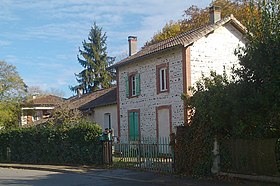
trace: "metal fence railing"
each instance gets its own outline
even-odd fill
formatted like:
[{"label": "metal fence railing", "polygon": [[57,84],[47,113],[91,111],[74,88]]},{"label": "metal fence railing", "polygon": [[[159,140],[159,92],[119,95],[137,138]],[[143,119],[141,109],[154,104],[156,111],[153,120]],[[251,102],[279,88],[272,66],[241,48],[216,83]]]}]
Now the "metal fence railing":
[{"label": "metal fence railing", "polygon": [[174,156],[173,148],[170,144],[170,140],[168,137],[156,139],[147,137],[142,139],[138,141],[132,141],[124,140],[124,142],[113,143],[113,162],[118,163],[123,166],[151,170],[162,172],[173,172]]}]

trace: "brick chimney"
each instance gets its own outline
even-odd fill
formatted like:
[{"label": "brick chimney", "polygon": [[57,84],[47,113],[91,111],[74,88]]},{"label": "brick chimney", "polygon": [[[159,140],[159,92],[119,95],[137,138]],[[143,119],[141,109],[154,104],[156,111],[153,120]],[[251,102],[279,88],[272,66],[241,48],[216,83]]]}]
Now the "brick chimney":
[{"label": "brick chimney", "polygon": [[213,24],[221,20],[221,8],[217,6],[213,6],[215,5],[211,6],[209,10],[210,14],[210,24]]},{"label": "brick chimney", "polygon": [[130,56],[136,53],[137,51],[137,37],[135,36],[130,36],[128,37],[129,49],[129,56]]}]

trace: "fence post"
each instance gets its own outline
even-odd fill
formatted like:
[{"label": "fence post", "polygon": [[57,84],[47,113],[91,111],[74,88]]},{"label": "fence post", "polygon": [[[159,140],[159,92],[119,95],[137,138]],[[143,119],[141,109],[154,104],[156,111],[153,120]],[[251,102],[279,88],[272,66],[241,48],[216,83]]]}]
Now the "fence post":
[{"label": "fence post", "polygon": [[6,153],[7,161],[10,162],[11,160],[11,151],[10,147],[7,147],[6,149]]},{"label": "fence post", "polygon": [[136,153],[137,157],[137,163],[138,161],[140,168],[141,166],[141,152],[142,154],[141,147],[141,140],[139,137],[138,146],[137,144],[138,150],[137,152],[136,150],[137,155]]},{"label": "fence post", "polygon": [[103,163],[106,164],[112,164],[112,141],[110,140],[104,140],[106,141],[102,141],[102,145],[103,159]]},{"label": "fence post", "polygon": [[171,148],[171,155],[172,167],[171,167],[173,171],[176,171],[175,167],[176,168],[175,164],[176,166],[175,161],[175,149],[176,137],[175,133],[171,133],[170,136],[170,144],[169,144]]},{"label": "fence post", "polygon": [[219,146],[216,138],[214,138],[214,147],[212,151],[213,153],[213,163],[211,168],[211,172],[214,174],[215,174],[219,173],[220,167],[219,168],[220,162],[220,157],[219,150]]}]

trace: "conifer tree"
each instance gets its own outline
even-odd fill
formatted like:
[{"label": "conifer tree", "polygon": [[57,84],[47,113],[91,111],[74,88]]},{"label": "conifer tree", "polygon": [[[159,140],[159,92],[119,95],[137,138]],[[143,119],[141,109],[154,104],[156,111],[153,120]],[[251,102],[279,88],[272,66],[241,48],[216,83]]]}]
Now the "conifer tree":
[{"label": "conifer tree", "polygon": [[109,57],[107,54],[107,47],[106,40],[107,38],[106,33],[102,33],[102,28],[98,27],[95,22],[89,33],[88,41],[84,40],[82,44],[83,48],[79,48],[79,54],[77,55],[78,61],[84,68],[79,74],[75,74],[78,85],[69,88],[73,91],[76,92],[80,90],[84,93],[82,94],[89,93],[101,89],[110,87],[113,80],[114,76],[113,72],[107,71],[107,67],[114,62],[115,57]]}]

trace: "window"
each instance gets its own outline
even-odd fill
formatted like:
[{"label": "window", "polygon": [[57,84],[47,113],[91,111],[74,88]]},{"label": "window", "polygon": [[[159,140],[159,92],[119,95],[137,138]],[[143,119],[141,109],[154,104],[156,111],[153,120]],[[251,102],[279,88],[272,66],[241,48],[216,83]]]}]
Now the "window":
[{"label": "window", "polygon": [[157,69],[156,73],[157,83],[157,94],[164,92],[169,92],[169,71],[168,64],[160,64],[162,65],[157,65],[156,69]]},{"label": "window", "polygon": [[130,98],[132,97],[136,97],[140,95],[140,74],[134,73],[131,74],[126,77],[126,97]]},{"label": "window", "polygon": [[111,114],[110,113],[106,113],[105,115],[104,113],[104,127],[107,128],[112,129],[111,122]]},{"label": "window", "polygon": [[166,79],[167,80],[166,76],[166,72],[167,68],[161,68],[160,71],[160,91],[166,91],[167,90],[167,86],[166,81],[167,83]]},{"label": "window", "polygon": [[128,120],[129,124],[128,126],[129,128],[128,127],[129,134],[129,140],[134,141],[139,140],[140,138],[139,123],[140,119],[139,116],[140,111],[138,110],[132,110],[128,112],[129,122]]},{"label": "window", "polygon": [[131,92],[130,91],[131,94],[131,96],[136,96],[136,79],[135,75],[131,75],[133,76],[130,76],[131,87],[131,91],[130,89]]}]

